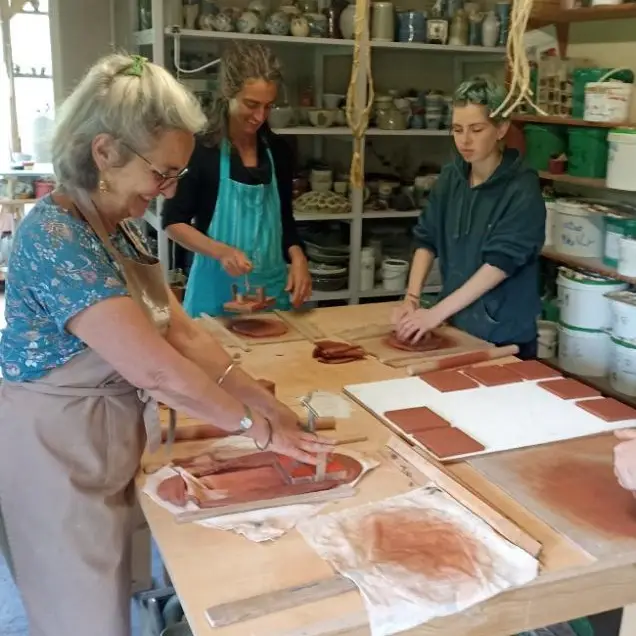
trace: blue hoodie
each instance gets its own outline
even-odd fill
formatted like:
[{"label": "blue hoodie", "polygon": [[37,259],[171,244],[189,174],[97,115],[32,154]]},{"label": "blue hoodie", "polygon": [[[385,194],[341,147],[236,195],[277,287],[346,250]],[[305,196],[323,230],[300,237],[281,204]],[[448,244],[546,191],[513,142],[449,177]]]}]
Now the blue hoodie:
[{"label": "blue hoodie", "polygon": [[536,321],[541,309],[539,287],[539,257],[545,238],[546,211],[537,173],[525,165],[517,150],[507,149],[504,154],[500,165],[486,182],[474,187],[470,187],[469,176],[470,166],[461,157],[444,167],[414,230],[417,247],[426,249],[438,257],[443,283],[440,300],[457,290],[485,264],[497,267],[509,276],[503,282],[450,319],[454,326],[475,336],[496,344],[527,344],[537,338]]}]

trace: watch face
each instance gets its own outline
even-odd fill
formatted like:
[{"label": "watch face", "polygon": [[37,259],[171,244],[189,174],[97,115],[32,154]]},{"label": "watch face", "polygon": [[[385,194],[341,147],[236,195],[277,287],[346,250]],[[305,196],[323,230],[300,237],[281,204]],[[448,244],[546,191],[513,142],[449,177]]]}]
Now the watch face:
[{"label": "watch face", "polygon": [[240,421],[240,428],[242,431],[246,431],[250,429],[253,425],[253,420],[245,415]]}]

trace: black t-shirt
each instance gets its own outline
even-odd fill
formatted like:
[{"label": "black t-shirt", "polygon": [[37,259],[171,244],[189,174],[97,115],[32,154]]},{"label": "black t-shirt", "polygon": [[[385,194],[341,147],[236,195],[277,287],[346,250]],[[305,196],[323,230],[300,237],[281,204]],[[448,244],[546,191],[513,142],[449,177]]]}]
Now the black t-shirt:
[{"label": "black t-shirt", "polygon": [[[220,145],[207,145],[198,138],[188,166],[188,172],[179,182],[177,191],[174,197],[165,201],[162,216],[162,228],[179,223],[191,224],[206,235],[216,206],[220,180]],[[292,199],[292,185],[294,166],[292,149],[283,138],[268,131],[259,134],[258,145],[258,167],[248,169],[244,166],[238,153],[232,147],[230,159],[230,176],[233,180],[250,185],[270,184],[272,177],[271,165],[267,152],[269,146],[274,163],[280,201],[280,208],[282,227],[282,247],[284,258],[289,262],[289,248],[296,245],[305,248],[298,234],[293,214]]]}]

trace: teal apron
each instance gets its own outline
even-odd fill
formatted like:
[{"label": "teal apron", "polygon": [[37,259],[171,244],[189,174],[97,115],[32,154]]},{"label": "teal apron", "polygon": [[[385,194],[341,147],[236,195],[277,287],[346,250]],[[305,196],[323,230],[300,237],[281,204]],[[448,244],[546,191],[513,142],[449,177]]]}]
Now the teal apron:
[{"label": "teal apron", "polygon": [[[228,142],[224,141],[221,148],[219,189],[215,208],[207,233],[210,238],[243,251],[252,262],[253,269],[249,276],[249,284],[253,292],[256,287],[264,286],[268,295],[277,298],[276,309],[287,310],[291,307],[289,295],[285,290],[288,276],[287,264],[283,256],[281,210],[275,168],[271,152],[267,149],[272,175],[270,184],[248,185],[232,180],[230,176],[230,151]],[[231,300],[231,285],[236,284],[241,292],[245,292],[245,277],[232,277],[227,274],[218,260],[196,253],[189,275],[183,306],[188,314],[195,318],[203,313],[213,316],[227,315],[223,308],[223,304]]]}]

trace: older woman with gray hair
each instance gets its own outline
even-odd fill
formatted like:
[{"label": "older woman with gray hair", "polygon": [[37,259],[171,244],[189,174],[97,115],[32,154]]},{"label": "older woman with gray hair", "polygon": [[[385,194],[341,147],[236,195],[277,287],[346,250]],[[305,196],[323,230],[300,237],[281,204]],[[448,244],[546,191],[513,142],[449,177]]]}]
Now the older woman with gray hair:
[{"label": "older woman with gray hair", "polygon": [[234,43],[223,52],[219,72],[219,85],[208,128],[199,138],[190,162],[188,173],[180,183],[176,195],[164,208],[163,223],[172,239],[195,254],[185,294],[184,307],[191,316],[224,314],[223,305],[230,300],[232,284],[244,291],[246,286],[266,288],[267,295],[275,297],[278,310],[302,305],[311,296],[311,277],[293,216],[292,199],[293,164],[290,149],[284,140],[270,130],[266,119],[275,100],[282,77],[279,62],[269,48],[257,43]]},{"label": "older woman with gray hair", "polygon": [[18,229],[10,262],[6,296],[7,327],[0,343],[3,382],[0,394],[0,499],[10,559],[26,607],[32,636],[90,635],[95,636],[126,636],[130,632],[130,591],[129,550],[134,479],[145,443],[155,449],[159,424],[154,399],[233,434],[250,436],[258,448],[273,450],[315,465],[315,453],[329,450],[327,442],[298,429],[296,416],[236,365],[215,340],[187,316],[165,284],[158,263],[129,219],[141,217],[153,197],[174,195],[177,183],[186,173],[196,134],[206,123],[196,99],[164,70],[137,56],[112,55],[97,62],[60,109],[52,150],[58,190],[39,201]]}]

